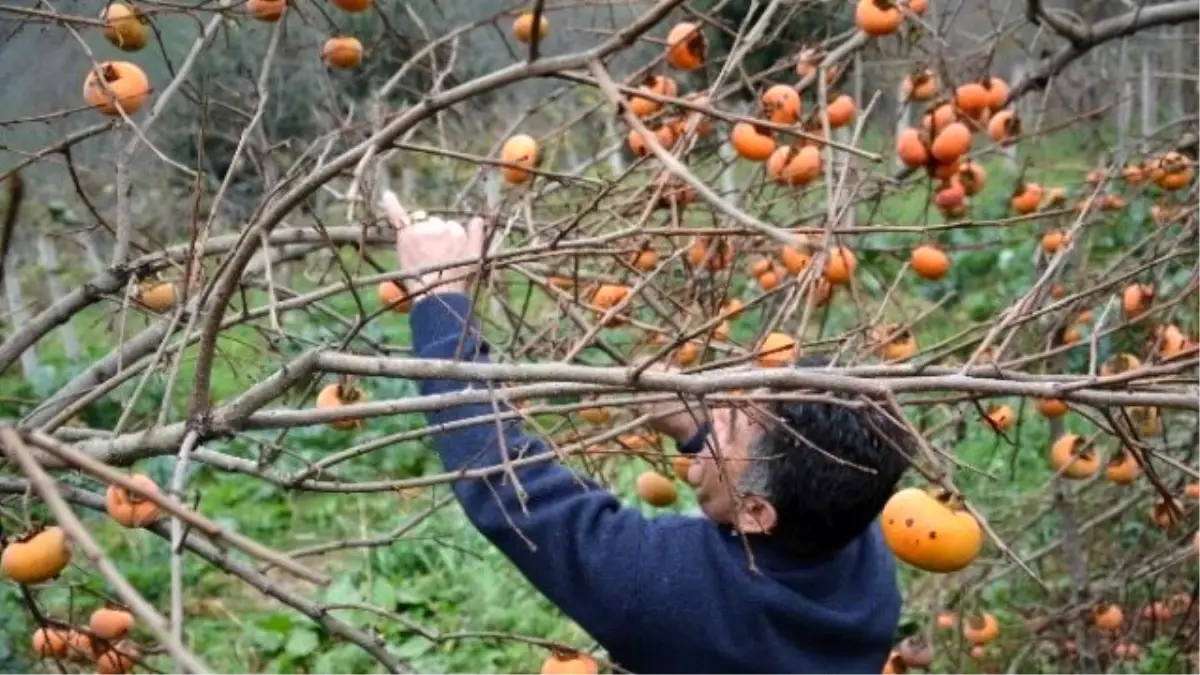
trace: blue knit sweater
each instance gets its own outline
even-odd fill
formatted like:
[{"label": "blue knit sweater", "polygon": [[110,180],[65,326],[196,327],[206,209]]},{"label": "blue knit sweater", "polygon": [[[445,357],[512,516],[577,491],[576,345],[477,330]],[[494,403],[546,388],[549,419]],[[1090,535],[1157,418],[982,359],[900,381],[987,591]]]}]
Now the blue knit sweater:
[{"label": "blue knit sweater", "polygon": [[[516,493],[502,474],[454,482],[454,493],[474,526],[510,559],[532,584],[606,648],[614,663],[638,673],[879,673],[887,656],[899,616],[900,601],[893,558],[875,525],[839,552],[819,562],[799,560],[762,535],[744,539],[706,519],[669,515],[646,519],[639,511],[623,507],[611,493],[552,461],[515,470],[527,497],[528,516],[522,513]],[[442,294],[419,301],[411,312],[414,349],[421,358],[487,361],[487,350],[473,322],[465,329],[471,299],[461,294]],[[488,423],[437,433],[434,444],[447,471],[494,466],[501,462],[497,425]],[[517,421],[503,423],[504,444],[511,457],[546,453],[545,441],[525,435]],[[427,414],[431,426],[494,412],[491,403],[459,405]],[[422,394],[442,394],[468,388],[467,381],[420,380]],[[750,571],[745,548],[749,543],[759,572]]]}]

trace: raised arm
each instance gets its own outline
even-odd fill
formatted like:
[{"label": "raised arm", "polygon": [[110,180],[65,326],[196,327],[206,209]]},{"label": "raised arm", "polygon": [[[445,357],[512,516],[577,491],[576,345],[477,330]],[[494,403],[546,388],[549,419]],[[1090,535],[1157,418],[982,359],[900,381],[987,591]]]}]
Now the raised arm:
[{"label": "raised arm", "polygon": [[[530,465],[455,482],[452,489],[471,522],[518,567],[533,585],[611,651],[622,649],[632,637],[624,624],[627,611],[636,602],[640,551],[654,526],[637,511],[623,508],[612,494],[549,459]],[[487,347],[470,312],[470,298],[463,292],[465,284],[454,283],[444,291],[419,299],[411,311],[414,349],[420,358],[487,362]],[[550,450],[542,439],[524,434],[519,421],[487,419],[479,424],[440,431],[433,436],[434,445],[447,471],[502,467],[504,455],[513,460],[547,454]],[[398,250],[402,269],[414,269],[460,258],[479,239],[456,224],[417,223],[399,227]],[[426,414],[428,424],[436,426],[470,418],[490,418],[497,410],[508,413],[508,405],[490,402],[454,406]],[[430,395],[486,387],[482,382],[428,379],[418,381],[421,394]]]}]

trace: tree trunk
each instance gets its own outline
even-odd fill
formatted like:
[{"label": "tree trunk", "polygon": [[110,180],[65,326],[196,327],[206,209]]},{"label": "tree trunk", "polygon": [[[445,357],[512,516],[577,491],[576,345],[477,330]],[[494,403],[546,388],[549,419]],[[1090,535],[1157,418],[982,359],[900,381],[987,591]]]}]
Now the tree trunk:
[{"label": "tree trunk", "polygon": [[1141,57],[1140,89],[1141,113],[1141,135],[1143,145],[1153,133],[1158,118],[1156,97],[1157,89],[1155,82],[1154,83],[1150,56],[1144,51]]},{"label": "tree trunk", "polygon": [[[4,277],[3,281],[12,329],[17,331],[29,321],[19,280],[20,254],[14,247],[9,253],[4,269]],[[20,362],[23,373],[26,380],[33,380],[40,366],[35,345],[31,346],[20,354]]]},{"label": "tree trunk", "polygon": [[[624,160],[619,149],[610,154],[608,159],[611,170],[614,177],[620,175],[624,172],[625,168]],[[605,121],[606,129],[608,138],[613,138],[617,137],[617,131],[615,123],[610,115]]]},{"label": "tree trunk", "polygon": [[[59,276],[59,266],[57,252],[54,242],[44,234],[39,233],[36,242],[44,280],[52,298],[56,299],[65,296]],[[57,329],[60,338],[66,355],[72,363],[76,362],[80,354],[80,343],[69,319]]]}]

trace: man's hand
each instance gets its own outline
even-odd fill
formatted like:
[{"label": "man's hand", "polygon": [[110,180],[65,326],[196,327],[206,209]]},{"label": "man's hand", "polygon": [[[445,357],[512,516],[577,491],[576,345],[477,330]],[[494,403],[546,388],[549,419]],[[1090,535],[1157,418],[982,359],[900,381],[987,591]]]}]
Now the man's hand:
[{"label": "man's hand", "polygon": [[[692,438],[706,418],[705,409],[694,399],[674,399],[666,401],[642,404],[636,407],[639,415],[655,415],[647,424],[651,429],[666,434],[679,443],[683,443]],[[646,372],[655,372],[664,373],[677,371],[677,368],[669,367],[659,362],[646,367]],[[680,410],[685,400],[689,409]]]},{"label": "man's hand", "polygon": [[[413,221],[394,193],[389,190],[383,194],[380,205],[397,232],[396,244],[399,266],[402,271],[411,272],[431,271],[421,273],[419,279],[405,278],[404,284],[409,294],[415,294],[429,287],[434,292],[466,292],[472,265],[482,256],[484,220],[474,216],[464,228],[460,222],[433,217]],[[464,260],[466,264],[444,269],[446,264]]]}]

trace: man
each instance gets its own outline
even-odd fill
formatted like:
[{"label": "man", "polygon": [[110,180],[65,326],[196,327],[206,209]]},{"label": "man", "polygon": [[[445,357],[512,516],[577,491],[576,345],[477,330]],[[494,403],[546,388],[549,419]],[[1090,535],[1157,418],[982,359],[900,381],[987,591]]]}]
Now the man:
[{"label": "man", "polygon": [[[517,566],[530,582],[605,647],[615,664],[637,673],[880,672],[893,641],[900,605],[893,560],[874,522],[907,463],[900,450],[904,433],[884,415],[830,403],[794,402],[770,408],[718,409],[703,424],[689,411],[664,416],[655,425],[681,443],[680,451],[697,454],[688,475],[706,518],[664,516],[651,519],[621,505],[613,495],[554,462],[546,461],[514,469],[526,497],[524,513],[515,489],[503,472],[455,482],[452,489],[472,523]],[[410,310],[414,350],[420,358],[487,361],[488,348],[471,318],[466,266],[429,273],[407,282],[410,293],[429,288]],[[480,258],[483,220],[473,218],[467,227],[433,218],[414,225],[390,191],[382,205],[396,229],[400,270],[412,271]],[[525,435],[515,420],[502,424],[503,443],[494,421],[435,434],[434,444],[448,472],[499,466],[504,450],[513,458],[547,453],[545,441]],[[431,426],[494,413],[491,402],[455,406],[427,414]],[[419,382],[423,395],[446,394],[480,384],[440,379]]]}]

